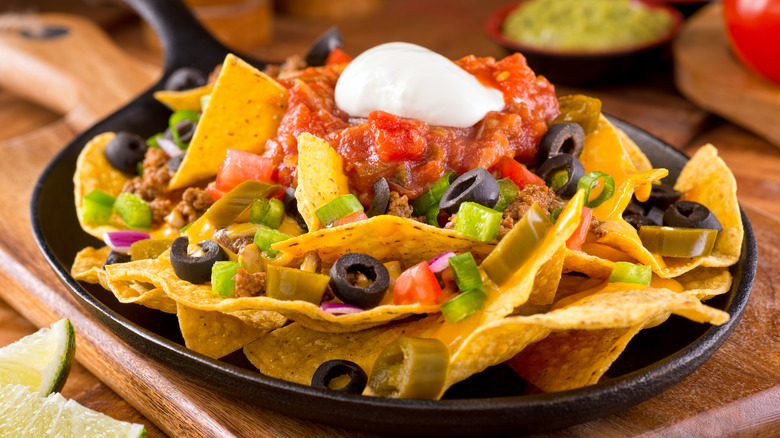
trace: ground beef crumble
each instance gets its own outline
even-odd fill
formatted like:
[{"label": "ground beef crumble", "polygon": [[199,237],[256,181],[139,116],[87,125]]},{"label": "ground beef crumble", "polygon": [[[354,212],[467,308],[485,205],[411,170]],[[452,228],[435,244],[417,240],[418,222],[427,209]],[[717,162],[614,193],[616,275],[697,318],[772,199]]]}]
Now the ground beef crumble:
[{"label": "ground beef crumble", "polygon": [[182,200],[178,203],[174,209],[181,217],[185,225],[199,218],[213,203],[211,196],[205,190],[198,188],[190,187],[185,190],[182,196]]},{"label": "ground beef crumble", "polygon": [[164,218],[171,212],[171,201],[164,198],[165,190],[171,177],[167,165],[168,157],[161,149],[153,148],[149,148],[146,153],[143,163],[143,175],[135,177],[124,185],[122,191],[136,194],[149,203],[150,208],[152,211],[152,221],[154,227],[164,222]]},{"label": "ground beef crumble", "polygon": [[265,295],[266,276],[265,272],[250,273],[245,269],[239,268],[234,278],[235,282],[235,290],[232,298],[251,297]]},{"label": "ground beef crumble", "polygon": [[560,197],[555,194],[554,190],[545,185],[527,184],[518,194],[517,199],[506,208],[503,213],[502,220],[500,224],[498,238],[500,239],[513,228],[514,224],[524,216],[534,203],[537,203],[542,210],[548,215],[556,208],[562,208],[564,204]]},{"label": "ground beef crumble", "polygon": [[409,198],[405,195],[400,195],[398,192],[392,191],[390,193],[388,206],[386,214],[389,215],[407,218],[413,218],[413,207],[409,203]]},{"label": "ground beef crumble", "polygon": [[225,247],[238,254],[244,246],[251,244],[254,240],[254,235],[244,236],[240,236],[232,239],[228,234],[227,229],[222,228],[213,233],[213,237],[216,242]]}]

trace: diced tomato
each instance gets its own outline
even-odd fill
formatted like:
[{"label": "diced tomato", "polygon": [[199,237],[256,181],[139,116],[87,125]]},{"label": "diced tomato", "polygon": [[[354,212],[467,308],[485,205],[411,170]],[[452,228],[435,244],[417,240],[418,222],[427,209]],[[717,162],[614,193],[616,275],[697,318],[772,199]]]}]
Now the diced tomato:
[{"label": "diced tomato", "polygon": [[342,50],[337,47],[332,49],[328,56],[326,60],[325,65],[330,65],[348,63],[352,61],[352,58],[348,55]]},{"label": "diced tomato", "polygon": [[343,225],[368,219],[368,217],[364,211],[357,211],[334,221],[331,225],[332,227]]},{"label": "diced tomato", "polygon": [[430,268],[427,262],[423,261],[404,271],[396,280],[393,290],[393,301],[396,305],[421,303],[422,304],[434,304],[442,295],[442,290],[435,275]]},{"label": "diced tomato", "polygon": [[413,160],[419,160],[424,156],[427,148],[426,134],[428,130],[427,124],[416,120],[404,119],[383,111],[372,111],[368,117],[369,130],[373,137],[376,145],[376,152],[382,161]]},{"label": "diced tomato", "polygon": [[580,222],[578,227],[566,242],[566,246],[570,249],[576,251],[581,251],[581,246],[585,240],[590,227],[592,215],[592,210],[587,207],[583,207]]},{"label": "diced tomato", "polygon": [[223,192],[227,192],[242,182],[247,180],[268,181],[274,181],[275,177],[274,173],[276,169],[271,158],[262,156],[249,152],[237,149],[228,149],[226,155],[225,159],[219,169],[216,181],[216,188]]},{"label": "diced tomato", "polygon": [[496,166],[500,173],[502,178],[509,178],[522,190],[524,186],[528,184],[543,185],[545,184],[543,180],[529,170],[522,164],[509,157],[502,157],[499,161]]},{"label": "diced tomato", "polygon": [[221,198],[226,193],[216,188],[216,182],[212,182],[207,185],[205,189],[207,193],[211,196],[213,202],[215,202]]}]

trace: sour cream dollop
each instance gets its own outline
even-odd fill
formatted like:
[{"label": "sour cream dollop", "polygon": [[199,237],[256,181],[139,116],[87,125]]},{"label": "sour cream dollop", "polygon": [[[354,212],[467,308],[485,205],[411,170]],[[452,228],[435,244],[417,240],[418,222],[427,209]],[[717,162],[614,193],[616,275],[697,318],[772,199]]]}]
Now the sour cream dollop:
[{"label": "sour cream dollop", "polygon": [[445,57],[418,45],[400,42],[379,45],[360,54],[343,71],[335,87],[335,98],[337,106],[354,117],[367,117],[373,111],[381,110],[401,117],[418,119],[432,125],[458,127],[470,127],[477,123],[490,111],[501,111],[505,106],[502,93],[497,89],[485,86],[473,76]]}]

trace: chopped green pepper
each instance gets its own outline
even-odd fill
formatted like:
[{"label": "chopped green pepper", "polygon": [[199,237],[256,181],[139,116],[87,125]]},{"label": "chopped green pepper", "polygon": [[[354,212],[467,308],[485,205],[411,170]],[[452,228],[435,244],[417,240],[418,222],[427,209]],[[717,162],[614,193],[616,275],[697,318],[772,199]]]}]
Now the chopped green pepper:
[{"label": "chopped green pepper", "polygon": [[156,258],[171,247],[173,240],[165,239],[143,239],[145,240],[140,240],[133,243],[130,248],[130,252],[131,260],[133,261]]},{"label": "chopped green pepper", "polygon": [[285,233],[269,228],[260,227],[257,230],[254,237],[254,242],[259,248],[267,253],[269,257],[274,258],[278,255],[278,251],[275,251],[271,248],[273,244],[279,242],[292,238],[290,234]]},{"label": "chopped green pepper", "polygon": [[488,276],[496,285],[500,286],[507,282],[514,274],[529,258],[544,238],[552,224],[540,207],[535,202],[533,205],[518,223],[503,238],[483,262],[481,266]]},{"label": "chopped green pepper", "polygon": [[441,340],[430,338],[421,338],[399,337],[386,346],[374,363],[368,386],[375,395],[382,397],[428,399],[434,399],[438,397],[444,386],[448,372],[450,352],[448,347]]},{"label": "chopped green pepper", "polygon": [[639,230],[639,236],[646,249],[652,253],[667,257],[689,258],[709,255],[713,249],[719,231],[710,229],[676,228],[661,226],[642,226]]},{"label": "chopped green pepper", "polygon": [[238,270],[241,266],[241,263],[229,261],[217,261],[212,267],[211,275],[212,291],[213,294],[223,297],[230,297],[235,291],[235,287],[236,283],[234,278]]},{"label": "chopped green pepper", "polygon": [[84,209],[82,213],[82,220],[86,223],[93,223],[99,225],[103,225],[108,223],[113,213],[114,205],[116,199],[112,196],[98,189],[94,189],[89,193],[84,196],[83,201]]},{"label": "chopped green pepper", "polygon": [[559,98],[559,105],[561,113],[551,123],[577,123],[582,127],[585,134],[589,134],[593,132],[598,128],[599,119],[602,105],[600,100],[589,96],[579,94],[575,95],[564,96]]},{"label": "chopped green pepper", "polygon": [[337,220],[356,212],[363,211],[363,206],[355,196],[351,194],[339,196],[317,209],[315,213],[323,226],[329,225]]},{"label": "chopped green pepper", "polygon": [[502,218],[502,214],[494,209],[472,202],[463,202],[459,208],[456,219],[454,229],[480,241],[490,241],[496,239],[498,234],[499,228]]},{"label": "chopped green pepper", "polygon": [[448,258],[448,263],[454,274],[458,287],[462,292],[481,287],[483,283],[479,269],[471,253],[469,252]]},{"label": "chopped green pepper", "polygon": [[438,206],[439,203],[443,195],[447,190],[454,179],[456,175],[454,171],[448,171],[430,187],[431,188],[410,202],[413,208],[413,214],[416,216],[426,215],[430,210],[432,206]]},{"label": "chopped green pepper", "polygon": [[149,148],[155,148],[160,149],[160,147],[157,140],[163,137],[164,133],[163,132],[159,132],[150,137],[146,140],[146,143]]},{"label": "chopped green pepper", "polygon": [[622,282],[623,283],[634,283],[649,286],[652,278],[652,271],[650,266],[619,261],[614,264],[613,268],[608,281],[610,283]]},{"label": "chopped green pepper", "polygon": [[456,296],[440,306],[442,314],[448,323],[454,324],[469,316],[482,308],[487,299],[487,295],[479,287],[462,293]]},{"label": "chopped green pepper", "polygon": [[499,199],[493,209],[502,212],[512,203],[516,200],[519,192],[519,188],[510,178],[502,178],[497,181],[499,185],[499,192],[500,194]]},{"label": "chopped green pepper", "polygon": [[271,228],[278,229],[284,218],[285,207],[282,201],[276,198],[261,198],[253,200],[249,214],[249,222],[255,224],[261,224]]},{"label": "chopped green pepper", "polygon": [[114,206],[121,219],[131,228],[143,228],[147,229],[151,227],[152,223],[152,212],[147,202],[142,199],[139,195],[128,192],[123,192],[117,198]]},{"label": "chopped green pepper", "polygon": [[330,277],[326,275],[285,267],[274,265],[267,265],[266,296],[281,300],[295,300],[306,301],[318,305],[321,303],[326,288],[330,281]]}]

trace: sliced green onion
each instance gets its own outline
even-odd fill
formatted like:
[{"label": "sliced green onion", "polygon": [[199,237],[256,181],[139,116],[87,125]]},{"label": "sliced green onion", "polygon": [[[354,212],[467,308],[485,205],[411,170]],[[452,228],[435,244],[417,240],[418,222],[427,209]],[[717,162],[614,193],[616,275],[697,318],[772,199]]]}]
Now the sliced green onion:
[{"label": "sliced green onion", "polygon": [[649,286],[652,278],[652,271],[649,265],[635,264],[628,262],[615,262],[608,281],[612,283],[620,282],[625,283],[634,283]]},{"label": "sliced green onion", "polygon": [[267,265],[266,295],[271,298],[282,300],[295,300],[306,301],[320,306],[325,291],[330,281],[330,277],[326,275],[305,271],[298,269],[278,266],[274,265]]},{"label": "sliced green onion", "polygon": [[261,198],[253,200],[250,210],[248,222],[251,223],[264,225],[270,228],[278,229],[283,220],[285,208],[283,202],[276,198]]},{"label": "sliced green onion", "polygon": [[269,257],[274,258],[278,255],[278,251],[274,251],[272,248],[272,244],[292,238],[291,234],[284,233],[274,229],[261,227],[256,231],[254,238],[254,242],[259,248],[267,253]]},{"label": "sliced green onion", "polygon": [[114,205],[115,209],[122,220],[131,228],[150,228],[152,224],[152,212],[147,202],[142,199],[139,195],[128,192],[123,192],[118,196]]},{"label": "sliced green onion", "polygon": [[315,213],[323,226],[329,225],[337,220],[356,212],[363,210],[363,206],[355,196],[351,194],[339,196],[317,209]]},{"label": "sliced green onion", "polygon": [[93,223],[99,225],[103,225],[108,223],[113,213],[114,204],[116,199],[112,196],[95,188],[94,190],[84,196],[83,201],[84,209],[82,213],[82,220],[86,223]]},{"label": "sliced green onion", "polygon": [[410,202],[413,208],[413,214],[416,216],[426,215],[432,206],[438,205],[443,195],[449,187],[451,182],[455,179],[455,172],[449,171],[430,187],[430,189]]},{"label": "sliced green onion", "polygon": [[440,208],[438,204],[434,204],[436,205],[431,206],[426,213],[426,223],[430,225],[435,227],[440,228],[438,220],[438,216],[440,212]]},{"label": "sliced green onion", "polygon": [[235,287],[236,283],[234,279],[238,269],[241,267],[241,263],[229,261],[219,261],[214,263],[211,273],[212,293],[224,297],[230,297],[235,291]]},{"label": "sliced green onion", "polygon": [[559,216],[562,211],[562,208],[556,208],[552,210],[550,214],[550,219],[553,224],[556,223]]},{"label": "sliced green onion", "polygon": [[[593,208],[598,206],[610,198],[613,194],[615,190],[615,183],[613,178],[609,175],[600,171],[594,171],[585,174],[578,182],[578,190],[583,188],[586,192],[586,207]],[[599,179],[603,179],[604,185],[602,190],[598,197],[589,201],[590,191]]]},{"label": "sliced green onion", "polygon": [[483,283],[479,269],[471,253],[467,252],[462,254],[451,257],[448,259],[449,265],[453,272],[458,286],[461,291],[468,291],[482,286]]},{"label": "sliced green onion", "polygon": [[500,192],[499,200],[493,208],[495,210],[503,212],[508,206],[516,200],[519,192],[519,188],[510,178],[502,178],[497,181],[499,185],[499,194]]},{"label": "sliced green onion", "polygon": [[174,142],[182,149],[186,149],[188,145],[183,143],[180,139],[180,136],[176,127],[178,123],[184,120],[190,120],[193,124],[197,125],[200,117],[198,113],[194,111],[188,110],[178,110],[173,113],[169,118],[169,124]]},{"label": "sliced green onion", "polygon": [[479,310],[482,308],[487,299],[487,295],[479,287],[462,293],[453,298],[440,306],[442,314],[448,323],[453,324],[458,322]]},{"label": "sliced green onion", "polygon": [[488,241],[495,240],[498,234],[499,228],[502,218],[502,214],[495,210],[473,202],[463,202],[460,206],[457,215],[454,229],[471,237],[481,241]]}]

